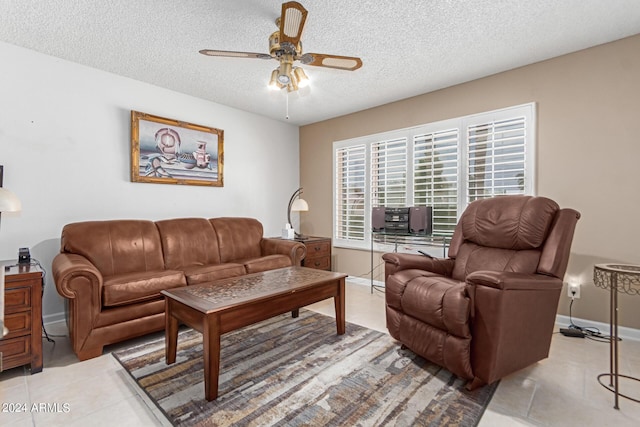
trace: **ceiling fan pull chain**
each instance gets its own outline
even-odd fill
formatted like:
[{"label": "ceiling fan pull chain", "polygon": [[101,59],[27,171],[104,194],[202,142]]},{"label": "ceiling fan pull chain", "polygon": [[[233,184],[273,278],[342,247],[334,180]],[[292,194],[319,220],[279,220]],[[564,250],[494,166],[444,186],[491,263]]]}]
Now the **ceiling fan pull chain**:
[{"label": "ceiling fan pull chain", "polygon": [[288,90],[286,93],[285,91],[286,103],[286,114],[285,119],[288,120],[289,118],[289,101],[288,96],[289,98]]}]

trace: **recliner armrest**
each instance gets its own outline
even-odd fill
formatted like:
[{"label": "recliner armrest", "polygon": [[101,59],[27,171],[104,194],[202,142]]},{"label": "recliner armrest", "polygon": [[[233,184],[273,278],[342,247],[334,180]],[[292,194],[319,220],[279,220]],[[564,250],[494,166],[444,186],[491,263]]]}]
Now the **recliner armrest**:
[{"label": "recliner armrest", "polygon": [[547,275],[496,271],[476,271],[466,276],[466,290],[471,300],[470,320],[472,331],[471,358],[475,378],[474,384],[489,384],[501,378],[548,356],[562,283],[561,279]]},{"label": "recliner armrest", "polygon": [[428,271],[445,276],[450,277],[453,270],[454,263],[454,259],[434,258],[430,258],[422,255],[402,253],[386,253],[381,257],[385,262],[385,279],[390,275],[398,271],[410,269],[418,269]]},{"label": "recliner armrest", "polygon": [[466,277],[467,284],[481,286],[485,286],[505,290],[529,290],[548,289],[553,290],[562,288],[562,281],[555,277],[538,274],[528,274],[500,271],[477,271],[470,274]]}]

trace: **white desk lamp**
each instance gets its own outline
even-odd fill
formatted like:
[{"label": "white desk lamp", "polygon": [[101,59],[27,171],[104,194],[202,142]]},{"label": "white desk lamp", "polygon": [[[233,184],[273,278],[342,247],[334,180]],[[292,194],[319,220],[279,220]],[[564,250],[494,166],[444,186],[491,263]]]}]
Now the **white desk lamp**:
[{"label": "white desk lamp", "polygon": [[[304,211],[308,211],[309,209],[308,203],[303,199],[299,196],[302,194],[302,187],[296,190],[291,197],[288,205],[287,214],[287,219],[289,224],[293,227],[291,220],[291,211],[297,212]],[[296,232],[294,227],[295,238],[303,240],[306,237]]]}]

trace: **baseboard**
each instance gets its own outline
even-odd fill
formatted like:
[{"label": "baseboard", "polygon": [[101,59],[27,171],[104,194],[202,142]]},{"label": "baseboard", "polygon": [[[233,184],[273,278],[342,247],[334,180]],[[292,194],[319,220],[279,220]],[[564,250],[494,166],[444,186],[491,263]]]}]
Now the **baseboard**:
[{"label": "baseboard", "polygon": [[[350,283],[353,284],[370,287],[371,285],[371,279],[362,277],[352,276],[348,276],[346,280]],[[382,281],[374,280],[373,282],[373,286],[384,287],[384,282]]]},{"label": "baseboard", "polygon": [[48,325],[61,322],[65,322],[65,313],[63,312],[58,312],[60,313],[56,313],[45,315],[43,315],[43,323],[44,325]]}]

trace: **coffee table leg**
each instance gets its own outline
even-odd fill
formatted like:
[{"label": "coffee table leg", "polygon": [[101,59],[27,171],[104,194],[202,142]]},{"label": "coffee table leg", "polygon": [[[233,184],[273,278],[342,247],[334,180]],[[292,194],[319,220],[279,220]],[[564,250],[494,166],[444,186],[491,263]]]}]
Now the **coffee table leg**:
[{"label": "coffee table leg", "polygon": [[166,363],[171,364],[175,362],[176,358],[178,327],[178,319],[172,315],[172,304],[168,297],[165,297],[165,332],[166,346],[165,344],[166,352]]},{"label": "coffee table leg", "polygon": [[334,297],[334,301],[336,317],[337,334],[341,335],[345,333],[345,278],[340,278],[338,285],[338,294]]},{"label": "coffee table leg", "polygon": [[204,319],[203,335],[203,339],[205,395],[206,400],[209,401],[216,399],[218,395],[220,360],[220,334],[218,317],[215,315],[206,315]]},{"label": "coffee table leg", "polygon": [[299,309],[296,309],[291,311],[292,317],[293,318],[298,318],[299,316]]}]

